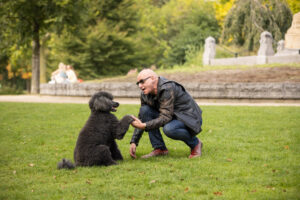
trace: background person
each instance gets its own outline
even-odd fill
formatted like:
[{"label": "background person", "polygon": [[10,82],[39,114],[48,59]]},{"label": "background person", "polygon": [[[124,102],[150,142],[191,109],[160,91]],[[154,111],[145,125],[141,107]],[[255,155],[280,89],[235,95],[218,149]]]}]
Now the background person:
[{"label": "background person", "polygon": [[134,117],[135,121],[132,122],[132,126],[136,128],[134,131],[130,144],[130,155],[134,158],[136,158],[136,148],[144,130],[148,131],[151,144],[154,149],[153,151],[146,155],[142,156],[142,158],[147,158],[155,156],[167,155],[168,151],[161,134],[159,128],[163,126],[163,132],[170,138],[183,141],[190,147],[191,151],[189,158],[201,156],[202,142],[195,136],[201,132],[202,120],[202,111],[194,100],[186,91],[183,86],[176,82],[168,80],[163,77],[158,77],[156,73],[149,69],[143,69],[138,75],[137,80],[137,84],[141,91],[141,107],[139,113],[139,118]]},{"label": "background person", "polygon": [[73,83],[77,83],[78,81],[76,74],[73,67],[71,65],[67,65],[66,69],[67,68],[66,72],[67,76],[67,78],[68,82]]},{"label": "background person", "polygon": [[51,81],[48,83],[67,83],[66,65],[65,64],[61,62],[62,63],[59,63],[58,69],[53,72],[52,71],[51,77]]}]

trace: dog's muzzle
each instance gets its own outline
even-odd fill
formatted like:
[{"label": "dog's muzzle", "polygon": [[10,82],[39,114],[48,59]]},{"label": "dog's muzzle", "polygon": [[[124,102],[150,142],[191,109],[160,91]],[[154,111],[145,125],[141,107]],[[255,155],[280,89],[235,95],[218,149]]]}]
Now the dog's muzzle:
[{"label": "dog's muzzle", "polygon": [[120,105],[118,104],[120,103],[116,102],[113,101],[112,107],[111,111],[116,112],[117,111],[117,107]]}]

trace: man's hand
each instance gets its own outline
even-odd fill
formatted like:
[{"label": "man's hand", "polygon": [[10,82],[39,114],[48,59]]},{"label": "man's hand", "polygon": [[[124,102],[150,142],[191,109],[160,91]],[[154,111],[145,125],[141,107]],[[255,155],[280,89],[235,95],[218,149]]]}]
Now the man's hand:
[{"label": "man's hand", "polygon": [[139,120],[139,119],[132,115],[131,117],[135,120],[131,123],[132,126],[136,128],[143,129],[144,130],[146,126],[147,125]]},{"label": "man's hand", "polygon": [[136,155],[136,144],[135,143],[131,143],[130,148],[130,156],[133,158],[137,158]]}]

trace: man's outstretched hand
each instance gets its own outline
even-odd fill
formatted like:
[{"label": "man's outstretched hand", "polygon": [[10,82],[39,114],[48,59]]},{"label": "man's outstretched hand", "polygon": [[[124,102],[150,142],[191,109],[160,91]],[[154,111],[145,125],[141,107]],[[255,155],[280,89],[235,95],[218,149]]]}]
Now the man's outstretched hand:
[{"label": "man's outstretched hand", "polygon": [[141,121],[136,117],[132,115],[131,116],[134,120],[131,124],[133,127],[138,128],[144,130],[146,126],[146,124]]},{"label": "man's outstretched hand", "polygon": [[130,156],[135,159],[136,157],[137,159],[136,154],[136,144],[135,143],[131,143],[130,146]]}]

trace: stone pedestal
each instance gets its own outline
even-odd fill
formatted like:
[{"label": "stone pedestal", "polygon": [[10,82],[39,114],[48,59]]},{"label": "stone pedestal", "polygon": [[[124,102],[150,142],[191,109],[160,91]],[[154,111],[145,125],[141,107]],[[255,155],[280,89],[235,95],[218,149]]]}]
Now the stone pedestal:
[{"label": "stone pedestal", "polygon": [[285,36],[285,48],[290,49],[300,49],[300,11],[293,16],[292,26],[288,30]]}]

